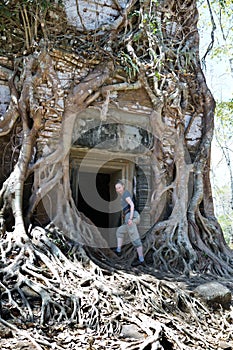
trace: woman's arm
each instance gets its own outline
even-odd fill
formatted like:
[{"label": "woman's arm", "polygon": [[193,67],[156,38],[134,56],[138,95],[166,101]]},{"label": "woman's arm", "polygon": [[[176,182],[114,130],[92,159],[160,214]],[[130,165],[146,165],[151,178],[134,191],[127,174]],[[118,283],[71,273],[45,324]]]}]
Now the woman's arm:
[{"label": "woman's arm", "polygon": [[131,221],[130,223],[132,223],[134,212],[134,204],[131,198],[129,197],[128,197],[124,200],[129,204],[130,208],[130,217],[128,222]]}]

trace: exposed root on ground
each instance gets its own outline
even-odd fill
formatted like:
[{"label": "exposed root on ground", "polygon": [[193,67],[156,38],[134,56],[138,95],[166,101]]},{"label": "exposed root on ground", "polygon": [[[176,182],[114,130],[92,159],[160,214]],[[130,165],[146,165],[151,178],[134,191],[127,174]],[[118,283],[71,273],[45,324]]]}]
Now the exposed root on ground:
[{"label": "exposed root on ground", "polygon": [[[232,345],[232,322],[233,314],[231,310],[211,310],[196,298],[192,290],[195,284],[213,279],[213,276],[194,276],[186,280],[181,276],[164,275],[148,264],[146,267],[132,268],[126,254],[120,259],[110,251],[103,254],[99,251],[88,251],[89,258],[83,248],[65,239],[61,232],[51,227],[47,231],[37,227],[31,230],[31,239],[23,246],[18,246],[12,239],[10,246],[7,237],[2,238],[0,243],[2,255],[1,262],[1,315],[0,322],[6,327],[11,329],[11,337],[17,337],[28,342],[37,349],[71,349],[75,348],[100,349],[183,349],[200,348],[217,349],[222,341]],[[1,340],[3,349],[5,340]]]}]

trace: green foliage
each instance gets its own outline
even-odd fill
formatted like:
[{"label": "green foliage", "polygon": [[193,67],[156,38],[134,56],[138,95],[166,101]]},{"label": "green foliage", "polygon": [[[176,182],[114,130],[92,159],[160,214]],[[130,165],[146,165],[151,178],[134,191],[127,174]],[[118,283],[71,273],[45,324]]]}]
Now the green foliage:
[{"label": "green foliage", "polygon": [[233,100],[229,101],[225,101],[219,102],[216,105],[215,116],[216,114],[216,124],[215,122],[217,136],[220,141],[231,142],[231,141],[233,137]]},{"label": "green foliage", "polygon": [[216,104],[215,123],[215,138],[218,148],[222,155],[219,163],[213,171],[215,173],[218,169],[222,169],[222,174],[218,181],[216,178],[213,182],[213,190],[215,201],[216,215],[223,230],[226,239],[228,243],[233,240],[233,185],[232,181],[233,158],[233,100],[226,102],[219,102]]},{"label": "green foliage", "polygon": [[42,11],[53,6],[57,3],[60,5],[62,5],[62,0],[57,1],[53,0],[6,0],[1,3],[0,6],[0,10],[1,8],[4,12],[5,9],[12,9],[18,6],[24,6],[22,5],[29,6],[39,6]]},{"label": "green foliage", "polygon": [[136,76],[139,71],[138,65],[136,63],[131,57],[130,55],[122,51],[118,54],[120,60],[122,67],[123,65],[125,72],[126,70],[127,75],[130,79]]},{"label": "green foliage", "polygon": [[[1,19],[0,30],[0,54],[12,54],[22,55],[25,49],[28,51],[33,50],[33,46],[35,42],[39,42],[41,38],[47,38],[53,31],[56,26],[54,19],[50,20],[51,13],[57,11],[62,14],[62,1],[46,0],[8,0],[0,4],[0,15]],[[50,27],[48,27],[48,23],[50,23]],[[60,10],[57,10],[59,6]],[[58,14],[56,18],[59,18]]]},{"label": "green foliage", "polygon": [[129,13],[128,18],[130,18],[130,19],[134,17],[140,17],[140,11],[136,10],[134,10],[134,11]]},{"label": "green foliage", "polygon": [[223,215],[219,215],[218,218],[219,223],[224,233],[224,236],[228,245],[232,244],[233,240],[233,232],[232,219],[232,215],[227,215],[221,214]]},{"label": "green foliage", "polygon": [[228,184],[225,183],[225,181],[222,181],[222,186],[217,187],[216,185],[215,190],[214,188],[216,203],[216,213],[218,220],[219,223],[224,233],[224,236],[228,244],[233,243],[233,211],[230,205],[230,193]]},{"label": "green foliage", "polygon": [[[215,150],[212,154],[212,168],[213,172],[212,181],[213,192],[215,208],[215,213],[222,228],[226,239],[228,243],[232,240],[233,234],[233,228],[232,224],[233,220],[233,177],[233,135],[233,100],[226,101],[226,97],[222,96],[223,101],[217,101],[215,113],[215,130],[213,144]],[[233,51],[233,28],[232,24],[233,14],[233,4],[231,0],[205,0],[201,2],[201,9],[199,9],[200,19],[199,24],[204,38],[209,34],[209,39],[206,45],[208,54],[211,59],[210,63],[213,61],[218,72],[218,65],[224,64],[226,75],[225,79],[227,79],[227,73],[232,79],[233,75],[233,67],[232,63]]]},{"label": "green foliage", "polygon": [[233,38],[233,30],[232,21],[233,17],[232,13],[233,7],[232,1],[225,0],[221,0],[217,1],[212,0],[210,3],[214,19],[218,33],[218,35],[214,35],[218,38],[215,40],[215,44],[212,51],[212,57],[217,57],[220,59],[226,59],[226,57],[231,58],[233,55],[233,44],[232,46]]}]

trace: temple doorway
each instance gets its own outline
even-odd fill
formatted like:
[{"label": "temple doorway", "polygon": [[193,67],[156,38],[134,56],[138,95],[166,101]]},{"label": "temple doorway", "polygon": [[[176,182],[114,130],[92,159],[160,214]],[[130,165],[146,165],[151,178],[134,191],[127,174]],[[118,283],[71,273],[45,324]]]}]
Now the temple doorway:
[{"label": "temple doorway", "polygon": [[149,157],[144,156],[135,158],[135,155],[109,152],[98,150],[83,149],[73,147],[70,157],[70,177],[72,196],[79,212],[85,215],[85,217],[99,229],[105,239],[109,240],[109,236],[114,236],[115,229],[122,223],[121,213],[120,200],[115,191],[115,184],[118,179],[124,179],[127,188],[135,197],[138,209],[140,213],[143,211],[139,228],[140,232],[145,232],[149,228],[151,223],[150,216],[150,208],[148,203],[150,194],[150,184],[151,170]]},{"label": "temple doorway", "polygon": [[[115,210],[113,210],[113,206],[109,204],[117,200],[117,196],[114,189],[114,185],[117,179],[121,177],[121,171],[113,171],[106,168],[105,172],[79,172],[79,182],[77,192],[75,198],[75,202],[78,210],[81,212],[90,220],[101,230],[101,228],[111,228],[119,226],[121,217],[120,213],[120,209],[115,202]],[[94,194],[93,190],[96,191]]]}]

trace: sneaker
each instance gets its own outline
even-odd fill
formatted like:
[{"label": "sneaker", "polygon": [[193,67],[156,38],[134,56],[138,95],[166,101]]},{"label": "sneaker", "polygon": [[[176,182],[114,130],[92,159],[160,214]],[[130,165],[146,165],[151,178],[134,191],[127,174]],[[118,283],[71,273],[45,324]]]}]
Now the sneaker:
[{"label": "sneaker", "polygon": [[142,262],[138,260],[133,262],[132,262],[131,266],[133,267],[142,266],[146,266],[145,261]]}]

